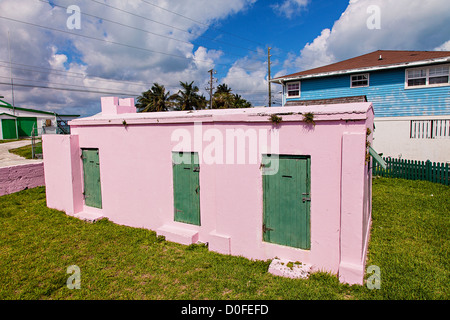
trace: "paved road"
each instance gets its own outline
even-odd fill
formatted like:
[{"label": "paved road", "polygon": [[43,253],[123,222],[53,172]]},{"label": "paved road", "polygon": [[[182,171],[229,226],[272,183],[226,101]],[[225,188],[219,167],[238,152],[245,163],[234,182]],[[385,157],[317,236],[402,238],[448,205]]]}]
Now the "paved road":
[{"label": "paved road", "polygon": [[24,158],[9,152],[8,150],[17,148],[31,144],[31,140],[21,140],[19,141],[9,142],[0,144],[0,167],[4,167],[23,164],[39,163],[44,161],[41,159],[32,159],[34,160]]}]

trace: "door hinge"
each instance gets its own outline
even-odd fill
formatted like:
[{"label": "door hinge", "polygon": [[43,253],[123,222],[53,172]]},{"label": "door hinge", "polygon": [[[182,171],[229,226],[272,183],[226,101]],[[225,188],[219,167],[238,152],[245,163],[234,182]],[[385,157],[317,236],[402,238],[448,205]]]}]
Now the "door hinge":
[{"label": "door hinge", "polygon": [[271,228],[265,227],[267,226],[263,223],[263,233],[266,233],[268,231],[272,231],[275,229]]},{"label": "door hinge", "polygon": [[199,167],[194,167],[193,170],[193,172],[199,172],[200,171],[200,167],[198,166]]}]

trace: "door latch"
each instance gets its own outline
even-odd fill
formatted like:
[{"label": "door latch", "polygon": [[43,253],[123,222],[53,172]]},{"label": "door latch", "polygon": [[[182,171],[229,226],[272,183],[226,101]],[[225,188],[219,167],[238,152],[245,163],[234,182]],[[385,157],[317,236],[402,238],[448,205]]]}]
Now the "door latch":
[{"label": "door latch", "polygon": [[263,233],[266,233],[268,231],[273,231],[274,229],[273,228],[269,228],[265,226],[267,225],[263,224]]},{"label": "door latch", "polygon": [[307,196],[309,197],[304,197],[302,198],[302,202],[305,203],[307,201],[311,201],[311,198],[309,193],[302,193],[303,196]]}]

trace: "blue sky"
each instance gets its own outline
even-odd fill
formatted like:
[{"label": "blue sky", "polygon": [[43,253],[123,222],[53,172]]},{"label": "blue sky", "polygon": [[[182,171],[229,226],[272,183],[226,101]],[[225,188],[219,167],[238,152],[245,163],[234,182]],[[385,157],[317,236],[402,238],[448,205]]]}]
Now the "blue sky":
[{"label": "blue sky", "polygon": [[[284,75],[339,61],[377,50],[450,50],[450,0],[226,0],[0,0],[0,84],[0,93],[8,101],[13,101],[10,80],[11,66],[14,84],[14,98],[16,106],[73,114],[90,115],[100,111],[100,96],[135,97],[158,81],[174,94],[179,88],[179,81],[194,82],[206,97],[210,69],[216,70],[216,84],[225,83],[256,106],[268,105],[267,48],[272,47],[272,77]],[[77,5],[81,11],[80,29],[68,29],[67,22],[72,15],[65,10],[72,5]],[[273,85],[273,102],[280,103],[279,86]],[[11,38],[11,51],[7,48],[8,30]],[[8,64],[10,52],[12,64]],[[375,21],[378,27],[370,26]]]}]

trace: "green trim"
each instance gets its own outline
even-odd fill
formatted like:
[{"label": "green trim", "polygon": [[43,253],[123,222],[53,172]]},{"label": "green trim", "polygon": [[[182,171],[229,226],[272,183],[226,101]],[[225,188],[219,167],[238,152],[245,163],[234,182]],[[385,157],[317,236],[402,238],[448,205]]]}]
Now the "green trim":
[{"label": "green trim", "polygon": [[0,103],[1,102],[7,105],[8,106],[13,106],[11,104],[7,103],[7,102],[0,99]]},{"label": "green trim", "polygon": [[12,110],[13,109],[18,110],[31,112],[38,113],[42,114],[55,115],[55,113],[32,109],[17,107],[10,106],[0,105],[0,108],[7,108]]},{"label": "green trim", "polygon": [[0,113],[0,117],[2,115],[10,116],[8,117],[19,118],[16,116],[11,114],[5,113]]},{"label": "green trim", "polygon": [[373,148],[369,146],[369,152],[373,159],[384,169],[388,168],[386,163],[382,158]]},{"label": "green trim", "polygon": [[0,99],[0,102],[2,102],[6,104],[7,105],[0,105],[0,108],[14,109],[17,110],[25,111],[43,114],[52,115],[62,116],[69,117],[78,117],[81,115],[63,114],[57,114],[59,113],[45,111],[33,109],[18,107],[14,107],[10,104]]}]

